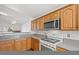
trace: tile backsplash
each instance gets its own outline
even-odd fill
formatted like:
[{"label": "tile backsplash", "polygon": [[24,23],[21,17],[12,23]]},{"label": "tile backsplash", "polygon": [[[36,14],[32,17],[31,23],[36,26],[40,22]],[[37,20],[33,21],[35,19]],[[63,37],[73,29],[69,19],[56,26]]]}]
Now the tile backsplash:
[{"label": "tile backsplash", "polygon": [[63,31],[63,37],[66,38],[77,40],[79,40],[79,31]]},{"label": "tile backsplash", "polygon": [[53,30],[55,31],[49,30],[51,31],[45,31],[48,37],[51,38],[55,37],[59,38],[63,38],[63,33],[62,32],[58,30]]},{"label": "tile backsplash", "polygon": [[55,30],[49,30],[51,31],[46,31],[40,32],[42,31],[38,31],[35,33],[43,34],[47,34],[48,37],[51,38],[55,37],[60,38],[65,38],[70,39],[79,40],[79,31],[67,31]]},{"label": "tile backsplash", "polygon": [[46,31],[48,37],[52,37],[65,38],[70,39],[79,40],[79,31],[66,31],[54,30],[55,31],[51,30],[53,31]]}]

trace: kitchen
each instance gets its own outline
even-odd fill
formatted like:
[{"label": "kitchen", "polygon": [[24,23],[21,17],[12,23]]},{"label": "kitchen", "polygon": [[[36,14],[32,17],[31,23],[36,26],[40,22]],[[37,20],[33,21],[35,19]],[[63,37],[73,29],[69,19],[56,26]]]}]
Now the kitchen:
[{"label": "kitchen", "polygon": [[79,10],[79,5],[75,4],[63,5],[65,4],[23,4],[25,5],[19,4],[2,4],[4,5],[0,5],[0,51],[63,51],[61,52],[66,51],[79,51],[79,38],[78,40],[79,36],[78,37],[79,33],[79,22],[78,24],[79,20],[79,12],[78,8]]}]

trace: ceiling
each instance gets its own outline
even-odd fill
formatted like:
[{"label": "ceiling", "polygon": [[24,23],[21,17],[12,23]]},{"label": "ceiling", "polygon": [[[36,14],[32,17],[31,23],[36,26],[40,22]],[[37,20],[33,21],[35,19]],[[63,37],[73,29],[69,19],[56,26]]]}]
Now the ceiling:
[{"label": "ceiling", "polygon": [[37,18],[50,12],[62,7],[63,6],[65,5],[63,4],[1,4],[0,7],[0,12],[3,12],[8,14],[8,16],[6,16],[0,15],[0,26],[2,22],[3,26],[4,24],[8,24],[8,25],[13,21],[15,21],[13,20],[17,21],[18,24],[22,24],[28,21],[29,20],[33,20],[31,19]]},{"label": "ceiling", "polygon": [[63,4],[5,4],[5,7],[6,5],[9,9],[10,8],[24,16],[27,16],[35,18],[40,16],[51,11],[53,11],[53,10],[63,6]]}]

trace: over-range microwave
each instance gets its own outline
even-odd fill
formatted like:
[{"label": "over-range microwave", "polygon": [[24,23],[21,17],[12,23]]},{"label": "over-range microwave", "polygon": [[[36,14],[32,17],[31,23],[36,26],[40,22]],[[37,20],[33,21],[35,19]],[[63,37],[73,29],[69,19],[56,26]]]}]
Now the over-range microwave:
[{"label": "over-range microwave", "polygon": [[44,25],[44,29],[60,29],[60,18],[57,18],[51,21],[45,22]]}]

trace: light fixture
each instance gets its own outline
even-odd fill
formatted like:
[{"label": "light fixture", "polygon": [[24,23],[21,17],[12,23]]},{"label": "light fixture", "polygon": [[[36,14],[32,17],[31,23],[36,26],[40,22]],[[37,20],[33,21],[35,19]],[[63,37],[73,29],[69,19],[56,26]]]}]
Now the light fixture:
[{"label": "light fixture", "polygon": [[1,16],[2,15],[8,16],[9,15],[3,12],[0,12]]}]

